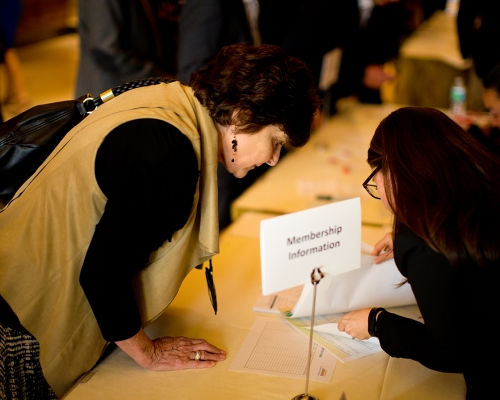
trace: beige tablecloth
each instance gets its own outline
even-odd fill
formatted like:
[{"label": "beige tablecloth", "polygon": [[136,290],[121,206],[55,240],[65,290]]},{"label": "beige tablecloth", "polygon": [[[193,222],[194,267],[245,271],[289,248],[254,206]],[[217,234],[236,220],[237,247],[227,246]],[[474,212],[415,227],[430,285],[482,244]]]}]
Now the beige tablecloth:
[{"label": "beige tablecloth", "polygon": [[[227,351],[228,359],[211,369],[162,372],[151,372],[141,368],[120,350],[116,349],[98,365],[85,383],[80,383],[66,396],[65,400],[189,399],[290,399],[304,391],[304,381],[293,379],[229,371],[229,367],[258,315],[252,309],[260,290],[259,242],[258,237],[260,220],[270,215],[255,213],[246,213],[227,229],[221,236],[221,254],[214,258],[214,275],[219,305],[218,316],[214,315],[207,293],[204,272],[194,269],[185,280],[176,298],[166,311],[147,331],[150,336],[178,335],[203,338]],[[380,353],[343,364],[338,361],[331,384],[310,381],[309,392],[321,400],[358,399],[366,400],[393,399],[445,399],[456,400],[465,398],[465,385],[461,376],[443,374],[430,371],[412,361],[390,359],[386,353]],[[364,227],[362,237],[363,241],[373,244],[383,233],[382,228]]]}]

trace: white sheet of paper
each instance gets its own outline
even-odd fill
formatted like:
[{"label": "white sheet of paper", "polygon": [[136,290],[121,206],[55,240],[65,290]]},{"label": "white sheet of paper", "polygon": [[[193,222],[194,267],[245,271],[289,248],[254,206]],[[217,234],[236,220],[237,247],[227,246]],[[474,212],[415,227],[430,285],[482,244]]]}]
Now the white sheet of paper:
[{"label": "white sheet of paper", "polygon": [[[317,286],[316,305],[316,315],[346,312],[373,306],[386,307],[393,307],[417,304],[409,283],[399,287],[397,286],[405,279],[395,265],[394,258],[377,265],[373,264],[369,267],[359,268],[337,275],[332,275],[326,272],[324,277]],[[305,284],[300,298],[292,310],[287,313],[288,316],[301,317],[311,315],[314,285],[310,284]]]},{"label": "white sheet of paper", "polygon": [[[245,372],[300,379],[305,379],[308,355],[309,338],[293,328],[282,319],[258,317],[257,318],[242,346],[238,352],[229,369],[231,371]],[[323,347],[313,343],[312,356],[310,371],[310,380],[327,383],[331,382],[336,363],[336,359]]]},{"label": "white sheet of paper", "polygon": [[[346,284],[356,288],[358,284],[356,279],[365,284],[368,279],[372,282],[378,282],[371,289],[361,292],[363,298],[359,298],[360,291],[356,290],[351,294],[352,299],[339,299],[335,293],[328,292],[326,296],[332,296],[331,302],[340,304],[330,313],[336,313],[352,311],[352,304],[366,304],[359,308],[370,307],[374,304],[382,304],[378,301],[383,301],[382,307],[391,307],[416,303],[412,293],[407,290],[411,289],[408,284],[401,290],[394,289],[404,278],[399,272],[395,272],[390,263],[378,269],[362,269],[374,267],[375,257],[370,255],[373,247],[365,243],[361,243],[361,266],[360,271],[352,274],[347,273],[336,276],[337,284],[342,286]],[[268,296],[260,295],[253,307],[254,311],[274,313],[286,312],[290,316],[301,316],[311,314],[307,310],[308,297],[303,297],[301,301],[306,310],[302,310],[299,301],[302,295],[304,284],[299,286],[281,291]],[[350,309],[343,310],[338,307],[347,304]],[[324,301],[317,295],[317,303]],[[343,296],[349,294],[344,291],[339,293]],[[386,289],[386,294],[379,293]],[[313,288],[309,282],[305,284]],[[390,280],[384,283],[385,278]]]},{"label": "white sheet of paper", "polygon": [[301,295],[303,289],[303,285],[299,285],[299,286],[281,291],[271,295],[263,296],[265,295],[260,295],[257,300],[253,307],[254,311],[261,312],[267,312],[276,314],[280,314],[280,308],[291,309],[296,304]]},{"label": "white sheet of paper", "polygon": [[[338,327],[338,323],[328,323],[326,324],[316,325],[314,326],[314,330],[315,332],[319,332],[328,333],[328,334],[342,337],[347,338],[352,340],[351,336],[345,332],[341,331],[339,331]],[[378,338],[376,337],[372,337],[370,338],[362,341],[370,342],[374,344],[378,344],[380,343]]]},{"label": "white sheet of paper", "polygon": [[289,288],[297,286],[310,281],[310,275],[313,269],[320,267],[323,272],[328,272],[331,276],[360,267],[361,220],[360,199],[355,198],[273,218],[262,221],[260,231],[261,257],[262,291],[263,295],[268,295]]},{"label": "white sheet of paper", "polygon": [[[325,324],[316,325],[313,334],[313,338],[318,344],[323,346],[336,358],[343,363],[361,358],[382,351],[380,344],[377,338],[371,338],[367,340],[360,341],[351,337],[343,332],[338,331],[337,322],[329,322]],[[307,337],[310,335],[310,318],[297,319],[293,318],[286,318],[286,321],[292,326]],[[341,314],[331,315],[335,321],[341,319]],[[328,319],[328,316],[323,316],[320,320]]]},{"label": "white sheet of paper", "polygon": [[374,354],[383,351],[379,343],[375,343],[370,340],[364,340],[362,341],[331,334],[319,331],[314,336],[316,341],[322,338],[321,344],[330,344],[325,348],[340,361],[344,363]]}]

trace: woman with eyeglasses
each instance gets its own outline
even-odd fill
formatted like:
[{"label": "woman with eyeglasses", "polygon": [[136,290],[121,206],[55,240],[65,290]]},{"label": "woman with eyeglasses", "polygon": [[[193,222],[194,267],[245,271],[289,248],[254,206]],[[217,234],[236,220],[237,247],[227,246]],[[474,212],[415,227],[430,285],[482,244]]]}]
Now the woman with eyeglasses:
[{"label": "woman with eyeglasses", "polygon": [[[0,292],[28,331],[40,342],[40,362],[48,382],[59,396],[67,391],[78,377],[94,365],[108,342],[114,342],[143,368],[156,371],[212,367],[225,359],[225,352],[204,340],[181,337],[149,338],[142,328],[160,315],[176,295],[185,276],[194,268],[209,260],[219,252],[217,204],[217,169],[219,161],[235,177],[243,177],[251,170],[263,164],[276,165],[283,145],[300,146],[308,142],[313,117],[320,103],[315,85],[306,65],[275,46],[239,44],[223,48],[212,62],[192,75],[189,88],[176,81],[133,89],[104,104],[68,133],[41,168],[0,212]],[[206,273],[212,301],[216,301],[211,268]]]},{"label": "woman with eyeglasses", "polygon": [[339,323],[339,329],[361,340],[377,335],[383,349],[392,357],[413,359],[427,367],[438,371],[463,374],[467,387],[467,399],[489,399],[498,397],[496,382],[499,372],[500,347],[496,345],[496,329],[500,322],[500,160],[443,113],[431,108],[406,107],[395,111],[381,122],[372,139],[368,153],[368,162],[374,171],[363,185],[373,197],[381,199],[394,216],[394,231],[382,239],[374,248],[377,264],[394,255],[396,265],[414,292],[423,320],[421,322],[399,316],[377,307],[354,311],[345,315]]}]

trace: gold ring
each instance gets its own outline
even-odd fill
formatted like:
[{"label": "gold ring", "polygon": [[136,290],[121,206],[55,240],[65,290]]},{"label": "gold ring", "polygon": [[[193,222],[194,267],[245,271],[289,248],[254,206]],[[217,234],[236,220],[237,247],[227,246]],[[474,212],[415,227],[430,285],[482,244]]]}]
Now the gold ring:
[{"label": "gold ring", "polygon": [[199,351],[196,351],[194,360],[197,361],[199,361],[201,359],[201,355],[202,355],[201,351],[197,350]]}]

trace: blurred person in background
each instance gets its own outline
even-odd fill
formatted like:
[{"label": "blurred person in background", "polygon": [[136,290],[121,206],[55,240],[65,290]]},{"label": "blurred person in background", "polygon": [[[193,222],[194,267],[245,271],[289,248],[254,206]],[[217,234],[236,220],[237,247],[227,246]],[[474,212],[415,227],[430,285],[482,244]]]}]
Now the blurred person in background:
[{"label": "blurred person in background", "polygon": [[457,123],[491,151],[500,155],[500,62],[488,72],[481,81],[483,89],[482,94],[484,106],[488,113],[472,111],[464,115],[460,115],[454,114],[453,117]]},{"label": "blurred person in background", "polygon": [[489,110],[493,127],[500,128],[500,62],[491,70],[483,80],[484,91],[483,94],[483,100],[486,108]]},{"label": "blurred person in background", "polygon": [[80,57],[75,96],[80,96],[86,93],[96,96],[106,90],[128,82],[152,76],[174,77],[176,73],[176,60],[178,33],[179,1],[173,0],[80,0],[78,5],[80,44]]},{"label": "blurred person in background", "polygon": [[500,15],[500,2],[493,0],[460,0],[459,10],[457,17],[457,28],[461,53],[464,58],[471,58],[474,62],[475,71],[479,78],[484,79],[496,64],[500,62],[500,49],[498,46],[498,39],[500,36],[500,24],[497,22]]},{"label": "blurred person in background", "polygon": [[21,12],[21,1],[17,0],[0,0],[0,38],[1,48],[0,61],[4,61],[7,78],[7,89],[6,96],[4,103],[12,108],[12,113],[17,114],[23,111],[27,108],[29,102],[29,98],[20,61],[16,50],[14,46],[15,33]]},{"label": "blurred person in background", "polygon": [[473,114],[467,118],[467,121],[463,121],[463,125],[471,125],[464,127],[468,127],[469,132],[493,152],[500,154],[500,62],[482,79],[483,87],[483,100],[485,108],[488,110],[490,118],[487,124],[481,124],[475,119]]},{"label": "blurred person in background", "polygon": [[445,8],[442,0],[428,0],[417,2],[410,0],[350,0],[339,2],[324,0],[307,1],[299,0],[286,1],[261,1],[260,27],[262,42],[280,45],[290,54],[306,62],[319,82],[324,54],[335,48],[343,49],[337,82],[327,89],[325,95],[325,110],[330,116],[336,112],[335,102],[342,97],[356,96],[360,102],[381,104],[380,89],[383,83],[395,78],[394,72],[388,70],[384,64],[397,58],[402,42],[427,18],[437,9]]},{"label": "blurred person in background", "polygon": [[248,42],[256,45],[260,44],[253,41],[247,18],[244,2],[240,0],[187,0],[181,9],[179,21],[178,75],[179,80],[184,84],[189,84],[190,75],[194,72],[207,65],[216,55],[223,46],[231,44]]}]

